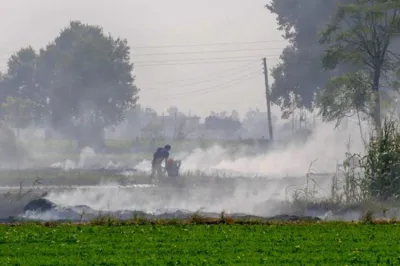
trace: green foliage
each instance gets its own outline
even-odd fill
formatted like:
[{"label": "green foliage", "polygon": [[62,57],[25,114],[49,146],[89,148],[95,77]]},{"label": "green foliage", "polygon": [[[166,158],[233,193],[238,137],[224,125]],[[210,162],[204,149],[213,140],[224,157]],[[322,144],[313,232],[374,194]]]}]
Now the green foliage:
[{"label": "green foliage", "polygon": [[[324,54],[322,61],[324,68],[330,70],[335,69],[340,65],[346,65],[357,70],[352,73],[332,80],[320,97],[320,106],[326,109],[322,113],[324,117],[330,120],[335,118],[340,119],[350,111],[363,111],[373,118],[377,132],[380,132],[381,125],[380,94],[380,87],[383,75],[387,73],[391,74],[396,70],[398,63],[398,58],[394,49],[391,45],[400,31],[399,25],[400,17],[400,1],[383,1],[355,0],[348,4],[339,4],[335,14],[321,34],[320,43],[328,46]],[[370,103],[371,96],[373,100],[373,105],[365,109]]]},{"label": "green foliage", "polygon": [[321,57],[324,51],[325,46],[318,43],[318,34],[321,29],[327,22],[339,0],[325,1],[305,0],[301,1],[285,0],[271,0],[267,7],[269,11],[277,17],[278,30],[283,31],[283,37],[291,43],[283,50],[281,57],[281,61],[272,69],[271,74],[274,80],[271,87],[271,99],[284,110],[292,108],[291,99],[291,93],[299,96],[298,107],[305,107],[311,110],[314,97],[314,93],[320,88],[325,86],[331,73],[322,69]]},{"label": "green foliage", "polygon": [[362,220],[362,222],[365,224],[372,224],[374,221],[373,213],[372,211],[368,211],[363,215]]},{"label": "green foliage", "polygon": [[327,121],[337,121],[338,126],[344,117],[356,115],[360,112],[369,116],[371,115],[371,110],[373,106],[373,96],[371,88],[369,84],[369,77],[362,71],[351,73],[337,77],[332,77],[326,88],[319,91],[316,98],[316,105],[319,110],[319,114]]},{"label": "green foliage", "polygon": [[116,39],[105,35],[101,27],[88,25],[74,21],[57,36],[53,42],[40,52],[40,80],[49,90],[50,103],[53,125],[57,127],[65,123],[78,125],[93,124],[102,128],[103,127],[118,124],[124,117],[124,111],[136,105],[138,89],[133,85],[134,79],[132,75],[133,66],[130,62],[130,49],[126,40]]},{"label": "green foliage", "polygon": [[35,80],[37,59],[38,56],[33,48],[30,46],[26,48],[22,48],[10,57],[7,64],[7,72],[5,76],[6,81],[8,88],[10,96],[18,96],[26,98],[34,99],[38,96],[39,87]]},{"label": "green foliage", "polygon": [[335,68],[339,63],[344,62],[348,63],[372,70],[387,67],[391,70],[390,66],[393,61],[393,53],[389,50],[389,46],[399,31],[398,25],[399,21],[400,3],[397,1],[380,1],[356,0],[349,4],[339,4],[335,14],[328,25],[321,33],[320,43],[330,45],[325,52],[323,59],[323,64],[325,68]]},{"label": "green foliage", "polygon": [[[369,75],[369,81],[374,83],[368,86],[364,84],[357,86],[368,90],[372,89],[377,90],[381,76],[386,71],[391,71],[397,67],[399,48],[395,45],[390,45],[399,28],[399,1],[340,0],[324,1],[306,0],[302,1],[284,0],[271,0],[267,7],[269,11],[277,16],[278,29],[284,33],[283,37],[290,42],[281,55],[281,62],[274,67],[271,72],[274,81],[271,87],[271,99],[286,111],[292,109],[291,92],[299,96],[298,107],[305,107],[311,110],[315,92],[327,87],[332,87],[330,79],[342,75],[348,76],[359,71]],[[329,92],[323,92],[325,98],[338,96],[339,100],[324,99],[320,106],[324,104],[333,104],[325,108],[334,110],[330,112],[323,111],[327,120],[341,119],[342,117],[355,110],[356,105],[350,103],[359,93],[352,93],[351,97],[341,95],[342,88],[335,92],[333,87]],[[376,105],[370,111],[379,125],[377,112],[380,112]],[[344,103],[338,103],[340,98],[345,99]],[[380,71],[370,71],[379,67]],[[339,112],[342,107],[344,112]]]},{"label": "green foliage", "polygon": [[[36,76],[37,64],[38,56],[34,49],[30,46],[19,50],[9,58],[7,65],[7,71],[4,76],[0,89],[2,92],[1,102],[6,102],[8,97],[16,98],[27,103],[29,103],[33,121],[39,123],[44,113],[44,109],[46,105],[46,101],[43,89],[37,81]],[[17,120],[15,123],[19,123]]]},{"label": "green foliage", "polygon": [[360,170],[362,159],[359,154],[354,154],[346,153],[346,159],[343,163],[343,172],[344,176],[343,193],[344,198],[343,198],[341,203],[345,203],[347,205],[358,204],[362,203],[363,204],[367,201],[368,197],[368,188],[365,184],[364,172]]},{"label": "green foliage", "polygon": [[123,226],[107,226],[61,225],[48,223],[47,227],[38,225],[0,226],[0,243],[2,247],[0,254],[2,265],[126,265],[321,265],[398,265],[400,248],[398,241],[400,230],[397,225],[382,225],[335,223],[317,225],[313,224],[299,226],[291,225],[246,225],[157,225],[151,224]]},{"label": "green foliage", "polygon": [[394,122],[385,120],[382,130],[382,135],[379,137],[372,137],[369,143],[363,166],[365,170],[365,182],[371,197],[380,200],[400,199],[400,130],[398,125]]}]

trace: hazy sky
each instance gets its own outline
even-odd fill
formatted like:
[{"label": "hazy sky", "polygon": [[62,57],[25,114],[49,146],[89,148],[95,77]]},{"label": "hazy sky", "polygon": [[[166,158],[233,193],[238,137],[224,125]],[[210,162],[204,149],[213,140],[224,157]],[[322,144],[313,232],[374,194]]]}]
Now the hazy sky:
[{"label": "hazy sky", "polygon": [[270,68],[276,64],[282,49],[286,43],[281,37],[281,33],[276,30],[276,19],[264,6],[270,0],[204,0],[200,1],[188,0],[67,0],[2,0],[0,23],[0,30],[3,36],[0,42],[0,68],[4,70],[8,57],[20,47],[30,45],[37,49],[44,46],[56,36],[62,28],[67,26],[70,20],[80,20],[85,23],[101,25],[105,31],[116,37],[126,38],[132,48],[132,60],[135,64],[136,85],[141,89],[139,102],[143,105],[150,106],[160,112],[164,111],[173,104],[183,111],[204,116],[212,110],[220,111],[237,109],[241,115],[250,108],[259,108],[265,111],[264,80],[262,73],[261,57],[267,57]]}]

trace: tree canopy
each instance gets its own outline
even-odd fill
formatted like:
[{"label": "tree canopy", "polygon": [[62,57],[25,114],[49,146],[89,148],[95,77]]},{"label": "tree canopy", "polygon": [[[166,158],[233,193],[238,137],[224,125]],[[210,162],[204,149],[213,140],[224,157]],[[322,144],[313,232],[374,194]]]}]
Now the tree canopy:
[{"label": "tree canopy", "polygon": [[124,119],[125,111],[135,106],[138,100],[139,89],[134,85],[133,65],[130,61],[130,49],[126,40],[106,35],[101,27],[85,24],[78,21],[71,21],[67,28],[62,29],[57,37],[37,53],[32,47],[20,49],[16,54],[12,55],[8,63],[8,69],[4,77],[1,99],[5,102],[6,96],[18,97],[32,101],[36,109],[36,120],[46,123],[62,133],[81,141],[81,145],[86,145],[97,136],[101,139],[101,131],[106,127],[118,124]]},{"label": "tree canopy", "polygon": [[278,30],[283,31],[283,37],[289,41],[289,45],[284,49],[280,57],[281,61],[272,70],[271,74],[274,80],[271,89],[271,99],[283,109],[290,109],[293,103],[291,98],[291,94],[296,95],[297,103],[298,107],[312,108],[312,104],[316,91],[320,88],[325,86],[331,73],[323,70],[322,66],[321,57],[324,51],[325,47],[318,43],[318,34],[323,28],[328,21],[329,16],[333,13],[339,0],[325,1],[305,0],[301,1],[289,0],[272,0],[266,6],[269,11],[277,16]]},{"label": "tree canopy", "polygon": [[391,0],[340,0],[324,1],[306,0],[302,1],[284,0],[272,0],[266,6],[268,10],[277,16],[278,29],[284,33],[283,37],[289,41],[289,45],[282,51],[280,63],[271,70],[274,81],[271,87],[271,96],[273,101],[286,111],[284,117],[294,107],[312,109],[315,105],[321,109],[320,113],[326,120],[341,120],[344,116],[357,112],[362,112],[373,118],[378,128],[380,127],[378,106],[379,94],[374,93],[383,85],[390,88],[392,80],[383,84],[383,73],[395,70],[398,60],[397,56],[399,52],[397,36],[398,14],[397,6],[399,1]]},{"label": "tree canopy", "polygon": [[368,115],[373,119],[377,132],[381,130],[381,101],[382,83],[388,85],[391,81],[390,75],[398,69],[398,52],[392,47],[400,31],[400,2],[387,0],[372,1],[366,0],[355,0],[350,4],[339,4],[335,14],[321,35],[321,43],[329,44],[322,59],[323,65],[326,69],[334,69],[341,63],[353,66],[353,71],[332,78],[329,83],[320,93],[320,100],[321,114],[329,120],[340,119],[350,111],[360,111]]}]

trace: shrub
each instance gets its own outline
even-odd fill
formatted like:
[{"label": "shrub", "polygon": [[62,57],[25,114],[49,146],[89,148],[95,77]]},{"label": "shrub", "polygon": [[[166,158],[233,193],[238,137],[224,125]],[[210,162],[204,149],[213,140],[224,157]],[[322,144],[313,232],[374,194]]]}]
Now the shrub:
[{"label": "shrub", "polygon": [[399,199],[400,197],[400,131],[395,122],[385,120],[384,123],[381,136],[377,137],[377,136],[371,138],[367,148],[367,152],[364,158],[363,166],[365,175],[364,181],[369,194],[372,198],[385,201]]}]

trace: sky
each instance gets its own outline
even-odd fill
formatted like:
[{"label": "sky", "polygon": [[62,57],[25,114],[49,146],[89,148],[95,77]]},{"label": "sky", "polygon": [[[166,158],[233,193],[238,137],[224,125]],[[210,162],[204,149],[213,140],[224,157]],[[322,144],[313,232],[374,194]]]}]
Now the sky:
[{"label": "sky", "polygon": [[[134,66],[135,84],[140,88],[139,101],[141,105],[151,107],[160,113],[165,112],[171,106],[176,106],[185,113],[206,116],[212,111],[226,111],[237,110],[242,117],[247,110],[256,108],[266,111],[265,86],[261,59],[266,56],[269,70],[278,62],[280,53],[286,44],[277,28],[276,18],[264,7],[270,0],[204,0],[200,1],[188,0],[83,0],[4,0],[1,7],[0,28],[3,37],[0,41],[0,70],[4,71],[9,56],[21,47],[30,45],[36,49],[42,48],[59,34],[60,30],[68,25],[71,20],[79,20],[84,23],[99,25],[114,37],[126,38],[132,49],[131,56]],[[270,76],[269,83],[273,82]]]}]

